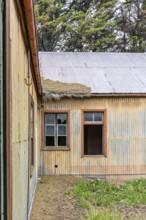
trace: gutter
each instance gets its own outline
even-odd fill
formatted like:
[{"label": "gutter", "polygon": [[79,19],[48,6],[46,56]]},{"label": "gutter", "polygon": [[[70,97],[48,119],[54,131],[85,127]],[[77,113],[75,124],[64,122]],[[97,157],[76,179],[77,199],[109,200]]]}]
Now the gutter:
[{"label": "gutter", "polygon": [[43,92],[42,95],[42,99],[43,101],[58,100],[65,98],[73,98],[77,99],[90,98],[95,98],[93,97],[100,98],[135,98],[139,97],[144,98],[146,97],[146,93],[71,93],[55,92],[57,93],[53,92]]},{"label": "gutter", "polygon": [[12,68],[11,61],[11,49],[10,28],[10,0],[4,0],[4,29],[3,56],[3,94],[5,94],[5,97],[3,101],[3,129],[4,129],[3,133],[4,137],[3,141],[4,147],[4,173],[5,171],[4,180],[4,184],[5,182],[4,189],[4,195],[5,199],[4,204],[5,217],[4,219],[8,220],[12,220],[13,197],[12,192],[12,114],[11,116],[12,110],[12,73],[11,66]]},{"label": "gutter", "polygon": [[3,105],[3,100],[5,97],[4,98],[3,87],[3,78],[4,74],[3,67],[3,45],[4,35],[3,30],[4,30],[3,26],[4,10],[4,4],[3,0],[0,0],[0,219],[3,220],[4,220],[5,213],[4,206],[4,172],[4,146],[3,141],[4,137],[3,130]]},{"label": "gutter", "polygon": [[29,204],[30,188],[30,84],[31,86],[30,79],[30,51],[28,48],[28,70],[27,74],[28,80],[27,87],[28,85],[28,183],[27,188],[28,186],[27,191],[27,220],[29,220]]},{"label": "gutter", "polygon": [[25,23],[27,31],[29,44],[30,48],[31,56],[33,64],[34,72],[37,84],[38,91],[40,95],[42,94],[42,90],[40,74],[39,65],[38,53],[37,46],[37,40],[36,28],[34,6],[33,0],[22,0],[22,8],[24,16]]}]

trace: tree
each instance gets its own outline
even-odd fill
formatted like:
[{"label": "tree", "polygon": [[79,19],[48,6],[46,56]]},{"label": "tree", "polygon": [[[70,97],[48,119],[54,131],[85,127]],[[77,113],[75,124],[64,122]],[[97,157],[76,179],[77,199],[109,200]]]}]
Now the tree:
[{"label": "tree", "polygon": [[89,1],[81,0],[36,0],[36,16],[38,36],[38,46],[39,50],[48,51],[103,51],[144,52],[146,45],[146,1],[144,0],[96,0],[87,0]]},{"label": "tree", "polygon": [[146,4],[145,0],[125,0],[125,2],[121,3],[119,7],[119,11],[118,15],[116,19],[117,27],[116,32],[117,30],[117,46],[116,50],[118,51],[122,51],[127,52],[125,51],[132,52],[144,52],[146,47]]},{"label": "tree", "polygon": [[87,44],[85,48],[89,51],[91,50],[94,51],[112,51],[114,47],[115,38],[116,36],[114,31],[115,27],[115,23],[114,18],[116,10],[116,2],[118,2],[114,0],[110,1],[104,0],[106,1],[95,1],[88,11],[87,18],[88,16],[87,23],[88,25],[85,26],[85,31],[84,29],[85,37],[85,43]]},{"label": "tree", "polygon": [[115,38],[114,27],[115,25],[113,20],[116,0],[90,0],[86,1],[82,0],[63,1],[59,0],[36,0],[36,15],[38,34],[38,44],[39,50],[58,51],[56,50],[65,51],[101,51],[112,50]]},{"label": "tree", "polygon": [[61,44],[62,38],[61,36],[64,31],[64,25],[66,22],[67,17],[66,16],[66,10],[65,5],[66,7],[66,1],[60,0],[37,0],[36,3],[35,9],[36,13],[37,31],[38,35],[38,49],[41,51],[55,51],[59,49]]}]

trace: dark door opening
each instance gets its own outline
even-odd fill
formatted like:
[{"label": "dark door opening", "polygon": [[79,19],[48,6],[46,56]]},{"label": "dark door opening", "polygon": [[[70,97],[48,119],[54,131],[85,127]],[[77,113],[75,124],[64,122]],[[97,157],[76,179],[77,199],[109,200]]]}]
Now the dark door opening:
[{"label": "dark door opening", "polygon": [[102,153],[102,125],[84,125],[84,155],[102,155],[103,151]]}]

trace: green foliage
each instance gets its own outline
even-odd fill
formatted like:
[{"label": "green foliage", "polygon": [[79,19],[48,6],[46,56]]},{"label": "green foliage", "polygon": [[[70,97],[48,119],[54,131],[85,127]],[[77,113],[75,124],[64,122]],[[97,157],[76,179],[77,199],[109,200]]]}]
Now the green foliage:
[{"label": "green foliage", "polygon": [[117,49],[118,51],[139,52],[144,52],[146,47],[146,4],[145,0],[125,0],[125,1],[120,4],[119,3],[118,11],[117,15],[115,19],[116,23],[116,32],[118,37],[117,40]]},{"label": "green foliage", "polygon": [[123,218],[119,215],[121,214],[110,212],[112,211],[104,210],[97,210],[93,209],[89,211],[88,215],[87,220],[123,220]]},{"label": "green foliage", "polygon": [[66,27],[66,22],[68,18],[67,18],[66,14],[66,10],[64,7],[64,3],[67,1],[55,0],[37,0],[36,3],[35,9],[36,13],[36,17],[38,36],[38,46],[39,50],[44,51],[51,51],[58,50],[59,47],[60,49],[61,40],[62,42],[62,38],[61,36],[64,31]]},{"label": "green foliage", "polygon": [[146,203],[146,180],[144,179],[139,179],[137,180],[129,181],[124,185],[121,187],[121,191],[119,188],[119,197],[120,195],[123,200],[123,203],[127,205],[145,205]]},{"label": "green foliage", "polygon": [[144,52],[146,45],[146,4],[145,0],[127,0],[123,1],[117,0],[87,0],[89,1],[81,0],[36,0],[36,8],[35,6],[36,15],[38,38],[38,46],[40,51],[113,51]]},{"label": "green foliage", "polygon": [[93,206],[112,206],[121,203],[125,205],[146,205],[146,180],[144,179],[137,179],[139,180],[134,180],[125,182],[125,184],[118,186],[114,184],[111,184],[106,181],[103,181],[97,180],[87,183],[80,182],[74,186],[74,187],[71,192],[71,193],[76,195],[78,197],[79,203],[83,206],[88,209]]},{"label": "green foliage", "polygon": [[101,1],[93,0],[86,1],[82,0],[66,1],[68,0],[36,0],[36,16],[38,35],[38,44],[39,50],[58,51],[56,50],[65,51],[104,51],[112,49],[115,37],[114,28],[115,25],[113,20],[115,4],[117,0],[105,0]]}]

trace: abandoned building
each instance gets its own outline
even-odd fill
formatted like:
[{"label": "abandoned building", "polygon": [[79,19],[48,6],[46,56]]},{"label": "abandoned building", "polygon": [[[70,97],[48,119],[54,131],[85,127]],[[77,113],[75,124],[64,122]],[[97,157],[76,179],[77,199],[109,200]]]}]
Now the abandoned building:
[{"label": "abandoned building", "polygon": [[40,104],[41,90],[41,82],[40,78],[38,56],[36,40],[36,33],[34,15],[34,4],[32,0],[23,0],[21,1],[13,0],[1,1],[0,2],[0,82],[1,102],[0,109],[1,127],[0,171],[1,181],[0,200],[1,220],[5,219],[10,220],[24,220],[29,219],[30,212],[36,185],[39,173],[38,172],[39,163],[37,158],[40,144],[39,128],[40,128],[38,108]]},{"label": "abandoned building", "polygon": [[30,213],[37,182],[40,175],[72,175],[95,176],[107,178],[126,178],[145,177],[146,173],[146,55],[141,53],[131,54],[125,53],[50,53],[40,52],[38,56],[36,37],[36,33],[34,13],[34,6],[32,0],[0,0],[0,116],[1,122],[0,130],[1,134],[0,151],[0,206],[1,220],[28,220]]},{"label": "abandoned building", "polygon": [[40,52],[39,55],[43,90],[42,101],[43,106],[42,115],[42,130],[41,175],[65,174],[95,176],[102,176],[108,178],[121,178],[145,176],[146,170],[145,158],[146,144],[146,110],[145,106],[146,98],[145,96],[146,92],[146,54],[110,53],[58,53]]}]

